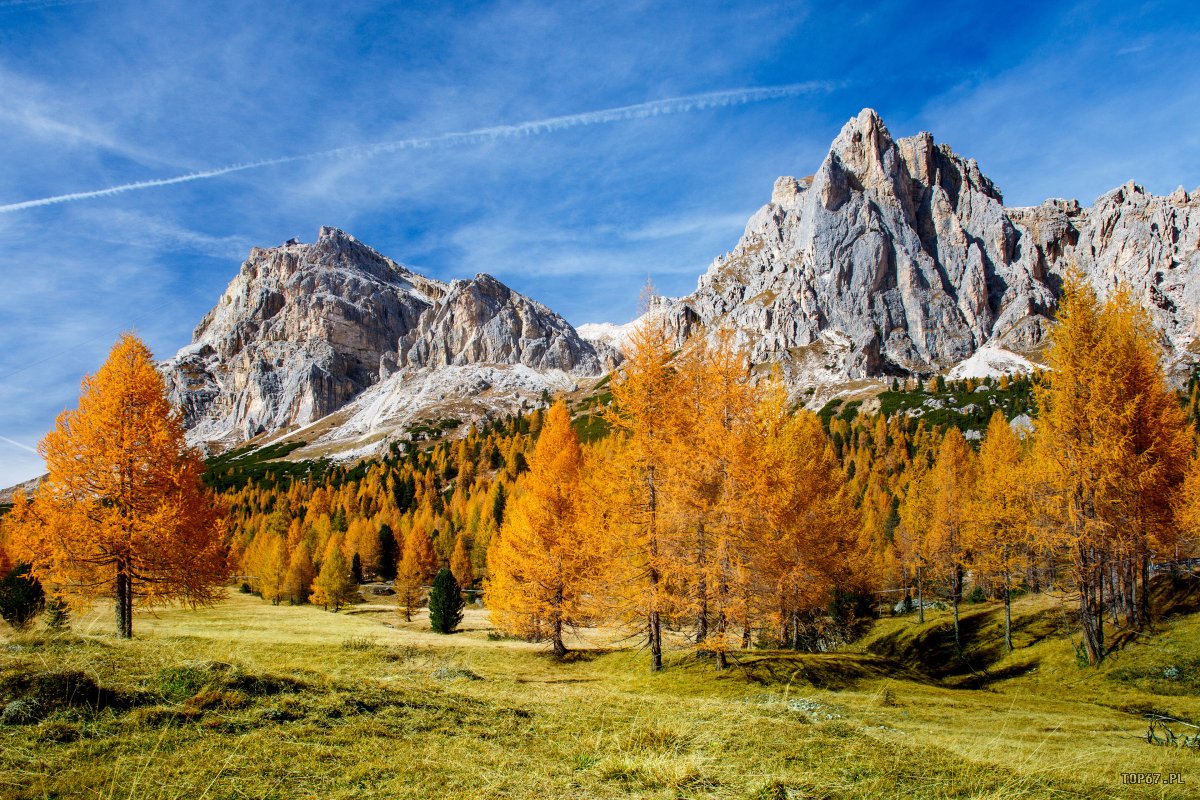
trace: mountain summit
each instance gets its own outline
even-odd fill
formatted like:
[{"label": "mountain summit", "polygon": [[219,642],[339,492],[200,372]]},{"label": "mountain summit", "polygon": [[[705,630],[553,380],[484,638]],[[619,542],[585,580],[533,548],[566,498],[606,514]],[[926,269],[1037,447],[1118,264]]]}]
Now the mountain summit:
[{"label": "mountain summit", "polygon": [[254,248],[218,303],[196,327],[192,343],[163,365],[173,400],[183,407],[191,441],[228,447],[259,435],[308,425],[340,409],[399,372],[408,376],[442,367],[518,366],[558,376],[526,387],[535,395],[558,386],[569,376],[599,375],[615,354],[584,341],[563,318],[487,275],[447,284],[414,273],[339,230],[323,226],[314,244],[292,240],[276,248]]},{"label": "mountain summit", "polygon": [[952,367],[986,344],[1023,352],[1035,351],[1045,336],[1064,274],[1074,263],[1102,293],[1119,284],[1150,308],[1178,366],[1190,361],[1200,304],[1200,198],[1180,189],[1168,197],[1153,197],[1132,182],[1101,197],[1090,210],[1073,201],[1050,200],[1035,208],[1005,208],[1000,191],[972,159],[963,158],[925,132],[895,141],[878,115],[867,108],[845,124],[816,173],[808,179],[779,178],[768,203],[752,216],[735,248],[712,263],[692,294],[671,303],[670,319],[681,341],[694,332],[733,328],[759,364],[779,363],[791,387],[885,375],[929,374]]}]

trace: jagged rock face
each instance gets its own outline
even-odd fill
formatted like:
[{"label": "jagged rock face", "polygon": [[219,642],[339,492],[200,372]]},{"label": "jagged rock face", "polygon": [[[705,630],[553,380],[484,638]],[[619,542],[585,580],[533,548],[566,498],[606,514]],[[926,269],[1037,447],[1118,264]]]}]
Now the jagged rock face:
[{"label": "jagged rock face", "polygon": [[1063,240],[1076,242],[1074,247],[1064,246],[1052,269],[1061,274],[1074,262],[1082,266],[1091,282],[1102,294],[1118,286],[1128,288],[1134,300],[1148,308],[1163,337],[1174,367],[1185,370],[1195,363],[1200,346],[1200,190],[1189,194],[1181,189],[1164,198],[1151,195],[1131,181],[1101,197]]},{"label": "jagged rock face", "polygon": [[972,160],[963,159],[925,133],[894,141],[877,115],[868,108],[846,124],[812,181],[780,178],[769,202],[751,218],[737,247],[711,264],[694,293],[673,303],[669,322],[681,340],[697,330],[734,329],[756,363],[779,363],[792,386],[890,374],[932,373],[962,361],[985,343],[1025,352],[1044,340],[1064,271],[1075,262],[1103,292],[1120,282],[1151,307],[1175,348],[1193,342],[1200,283],[1186,278],[1200,269],[1195,246],[1200,225],[1195,200],[1181,191],[1167,198],[1152,198],[1131,185],[1104,196],[1090,212],[1072,202],[1050,201],[1034,209],[1005,209],[1000,192]]},{"label": "jagged rock face", "polygon": [[322,228],[315,244],[292,241],[273,249],[254,248],[216,307],[198,324],[191,344],[162,366],[173,400],[182,407],[192,442],[231,445],[255,436],[313,422],[345,406],[367,388],[397,372],[414,367],[456,364],[519,364],[583,375],[599,374],[602,365],[596,351],[560,317],[486,275],[448,285],[413,273],[337,229]]},{"label": "jagged rock face", "polygon": [[578,371],[582,374],[599,374],[603,366],[594,346],[580,338],[566,320],[546,307],[515,292],[489,275],[481,274],[469,281],[453,281],[444,297],[434,310],[422,317],[418,325],[405,336],[400,347],[400,362],[411,367],[460,366],[470,364],[523,364],[538,370]]}]

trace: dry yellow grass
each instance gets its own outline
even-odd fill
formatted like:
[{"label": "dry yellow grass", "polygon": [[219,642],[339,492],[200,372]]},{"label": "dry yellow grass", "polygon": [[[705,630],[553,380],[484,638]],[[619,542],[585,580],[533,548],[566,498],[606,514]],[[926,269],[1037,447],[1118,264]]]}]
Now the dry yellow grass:
[{"label": "dry yellow grass", "polygon": [[[589,797],[844,798],[895,797],[1188,797],[1200,781],[1200,753],[1151,746],[1136,738],[1146,727],[1137,712],[1150,707],[1200,717],[1195,695],[1158,695],[1136,685],[1162,661],[1199,657],[1200,622],[1183,617],[1152,642],[1118,654],[1111,669],[1135,675],[1128,681],[1075,665],[1070,643],[1054,634],[1054,609],[1041,599],[1022,601],[1017,654],[989,661],[980,676],[963,669],[931,679],[923,673],[922,652],[939,646],[946,619],[934,613],[922,630],[909,619],[884,620],[851,652],[813,656],[749,650],[734,668],[718,676],[709,663],[680,652],[665,673],[650,676],[642,651],[615,648],[617,631],[590,632],[567,662],[554,661],[539,645],[494,639],[484,611],[469,608],[464,632],[447,637],[430,632],[423,617],[408,624],[380,598],[336,616],[313,607],[275,607],[236,593],[216,608],[138,614],[133,642],[114,640],[107,608],[75,621],[74,632],[61,637],[5,632],[0,650],[0,690],[10,694],[29,676],[79,672],[110,694],[99,711],[61,704],[40,722],[0,726],[0,797],[198,798]],[[995,608],[969,610],[977,641],[967,658],[983,659],[996,617]],[[1122,772],[1179,773],[1183,786],[1128,786]]]}]

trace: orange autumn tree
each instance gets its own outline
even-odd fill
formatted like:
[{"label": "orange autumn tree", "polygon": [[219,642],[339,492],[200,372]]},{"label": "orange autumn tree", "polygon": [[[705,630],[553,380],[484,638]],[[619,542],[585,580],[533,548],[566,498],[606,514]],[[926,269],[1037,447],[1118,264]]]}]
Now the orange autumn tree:
[{"label": "orange autumn tree", "polygon": [[970,514],[972,518],[967,528],[967,543],[976,579],[985,578],[996,584],[1003,593],[1005,608],[1004,638],[1006,650],[1012,652],[1011,596],[1029,565],[1029,555],[1033,547],[1030,523],[1032,500],[1027,473],[1028,466],[1022,459],[1022,446],[1002,411],[997,410],[992,416],[979,451],[976,489]]},{"label": "orange autumn tree", "polygon": [[149,606],[179,600],[198,605],[215,600],[228,573],[220,523],[210,495],[201,483],[202,461],[186,446],[182,423],[170,404],[150,351],[135,335],[124,334],[96,375],[84,378],[78,409],[63,412],[38,447],[50,473],[28,502],[15,506],[13,545],[21,560],[32,563],[32,573],[45,585],[79,600],[109,595],[115,599],[116,632],[120,638],[132,638],[132,609],[136,601]]},{"label": "orange autumn tree", "polygon": [[1037,389],[1039,412],[1035,427],[1041,487],[1049,517],[1043,532],[1046,542],[1070,559],[1069,589],[1077,593],[1084,649],[1090,664],[1098,664],[1107,654],[1104,625],[1106,615],[1125,611],[1127,627],[1142,627],[1149,622],[1149,566],[1153,551],[1171,552],[1178,534],[1172,512],[1183,484],[1192,447],[1192,435],[1179,404],[1167,384],[1161,364],[1159,337],[1145,309],[1135,306],[1126,291],[1118,289],[1103,304],[1078,274],[1068,276],[1046,357],[1051,370]]},{"label": "orange autumn tree", "polygon": [[663,521],[669,525],[669,541],[664,551],[672,567],[674,613],[694,617],[696,648],[716,655],[718,668],[724,668],[734,623],[744,623],[746,616],[747,514],[746,495],[759,476],[758,458],[749,446],[760,393],[752,380],[746,353],[735,346],[732,332],[720,331],[712,342],[701,338],[675,360],[674,402],[663,416],[669,421],[664,477]]},{"label": "orange autumn tree", "polygon": [[431,580],[437,570],[438,560],[430,533],[423,521],[417,520],[412,526],[405,537],[401,560],[398,566],[394,587],[404,608],[405,620],[411,622],[413,611],[420,602],[422,587]]},{"label": "orange autumn tree", "polygon": [[924,592],[931,563],[931,556],[929,531],[933,514],[934,474],[924,454],[918,454],[907,471],[903,499],[899,507],[899,524],[896,534],[896,546],[900,560],[906,572],[907,599],[911,599],[911,590],[915,588],[919,624],[925,624],[925,603]]},{"label": "orange autumn tree", "polygon": [[962,600],[966,564],[968,560],[968,529],[971,523],[970,499],[975,489],[975,457],[960,430],[952,427],[945,433],[931,475],[932,485],[928,543],[934,569],[944,582],[950,596],[953,613],[953,625],[956,650],[961,653],[960,608]]},{"label": "orange autumn tree", "polygon": [[458,535],[450,561],[450,567],[457,583],[464,589],[469,588],[473,583],[475,575],[471,560],[470,549],[466,535]]},{"label": "orange autumn tree", "polygon": [[758,507],[764,529],[754,539],[758,579],[763,589],[761,593],[762,613],[776,626],[781,643],[800,650],[801,622],[806,613],[827,607],[837,586],[851,585],[855,542],[851,539],[861,517],[817,416],[804,410],[789,414],[781,391],[777,389],[775,398],[768,397],[759,408],[764,437],[759,447],[759,482],[746,496],[746,505]]},{"label": "orange autumn tree", "polygon": [[604,412],[614,437],[604,465],[606,488],[610,494],[607,511],[598,522],[618,544],[613,566],[615,571],[614,598],[622,622],[645,631],[650,653],[652,673],[662,669],[662,624],[672,605],[667,589],[670,572],[666,522],[663,518],[663,496],[668,493],[667,465],[670,451],[669,415],[677,402],[674,371],[671,366],[673,339],[661,321],[651,319],[639,325],[630,338],[628,357],[611,383],[613,401]]},{"label": "orange autumn tree", "polygon": [[529,462],[529,470],[509,508],[498,538],[494,539],[488,554],[488,579],[485,584],[485,599],[497,624],[504,630],[521,635],[545,635],[550,639],[555,655],[565,656],[564,630],[585,621],[589,594],[600,559],[595,544],[590,541],[582,494],[584,458],[565,403],[560,399],[550,408]]},{"label": "orange autumn tree", "polygon": [[310,600],[315,604],[320,604],[336,613],[343,605],[350,603],[357,593],[357,587],[350,574],[350,567],[342,551],[342,542],[339,536],[334,536],[329,541],[324,559],[317,577],[313,580]]}]

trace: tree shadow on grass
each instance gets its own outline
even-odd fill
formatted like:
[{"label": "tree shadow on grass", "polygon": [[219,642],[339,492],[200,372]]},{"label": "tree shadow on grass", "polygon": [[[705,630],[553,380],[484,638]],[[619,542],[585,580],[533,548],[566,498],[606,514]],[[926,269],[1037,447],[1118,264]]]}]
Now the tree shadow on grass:
[{"label": "tree shadow on grass", "polygon": [[553,652],[548,652],[544,654],[558,663],[566,664],[583,663],[590,663],[602,657],[616,652],[620,652],[619,648],[615,648],[595,647],[597,648],[574,649],[570,649],[561,657],[554,656]]},{"label": "tree shadow on grass", "polygon": [[[955,643],[952,623],[947,620],[901,628],[872,642],[868,651],[949,686],[979,688],[993,682],[1029,672],[1038,662],[1025,661],[995,669],[996,664],[1009,657],[1003,635],[1003,609],[997,606],[965,609],[960,616],[961,653]],[[1056,608],[1013,618],[1012,633],[1018,651],[1061,633],[1061,614]]]},{"label": "tree shadow on grass", "polygon": [[855,688],[860,682],[897,677],[917,682],[931,683],[929,678],[894,661],[876,656],[853,653],[797,653],[787,652],[746,656],[739,655],[734,661],[729,674],[762,686],[791,684],[803,682],[820,689],[839,690]]},{"label": "tree shadow on grass", "polygon": [[1188,614],[1200,611],[1200,573],[1193,571],[1178,571],[1154,575],[1151,579],[1150,606],[1154,609],[1156,619],[1179,614]]}]

